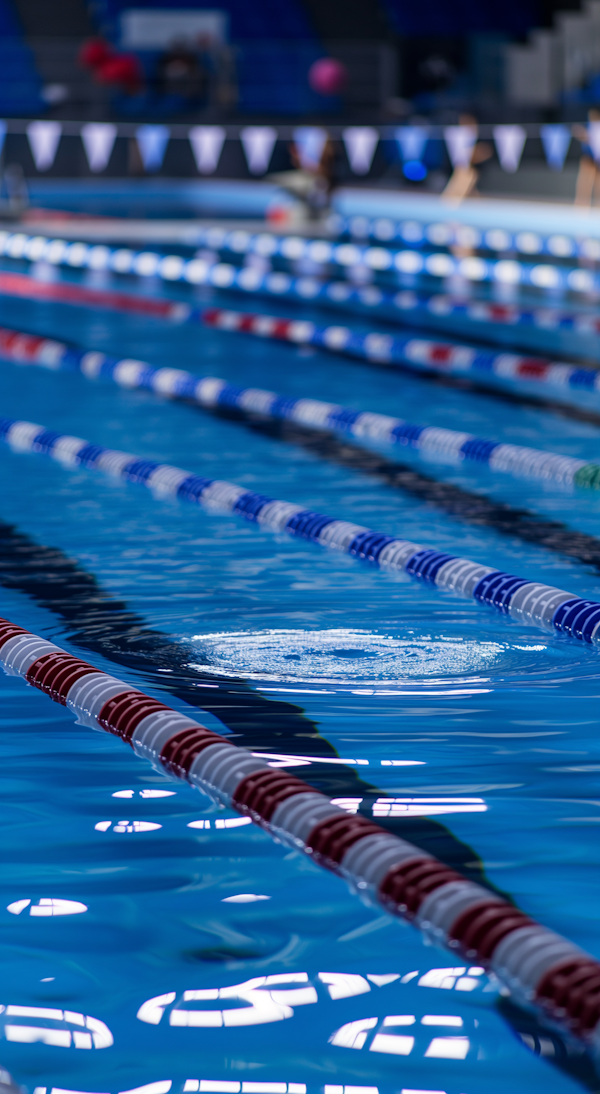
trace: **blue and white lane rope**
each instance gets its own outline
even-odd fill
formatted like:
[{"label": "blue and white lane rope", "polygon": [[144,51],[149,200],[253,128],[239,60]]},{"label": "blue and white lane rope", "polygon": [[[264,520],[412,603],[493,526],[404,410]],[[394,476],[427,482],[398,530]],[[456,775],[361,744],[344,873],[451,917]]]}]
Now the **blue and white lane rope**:
[{"label": "blue and white lane rope", "polygon": [[582,335],[600,335],[600,319],[594,311],[569,311],[553,306],[528,307],[514,303],[506,303],[492,300],[466,299],[445,294],[420,294],[412,290],[403,290],[395,295],[393,302],[398,312],[410,313],[413,321],[418,317],[418,322],[426,326],[432,316],[437,320],[449,317],[456,317],[474,322],[508,325],[515,329],[522,325],[544,331],[567,330]]},{"label": "blue and white lane rope", "polygon": [[321,327],[307,320],[292,320],[216,308],[206,308],[199,316],[205,324],[228,330],[255,334],[262,337],[272,337],[300,344],[308,344],[377,364],[406,367],[419,371],[437,370],[443,373],[463,375],[471,373],[502,381],[524,381],[591,393],[600,392],[600,371],[550,359],[504,352],[499,353],[470,344],[435,341],[412,335],[394,335],[378,332],[363,333],[341,325]]},{"label": "blue and white lane rope", "polygon": [[[199,242],[209,249],[223,254],[237,256],[256,255],[268,259],[278,258],[290,262],[308,262],[317,267],[335,267],[347,270],[362,268],[374,274],[400,274],[423,275],[435,278],[459,277],[472,282],[492,282],[505,285],[524,285],[536,288],[588,293],[599,290],[600,279],[588,270],[558,266],[550,263],[534,264],[509,258],[487,259],[476,256],[456,257],[445,252],[424,253],[415,248],[396,250],[388,246],[367,246],[354,243],[341,243],[320,239],[307,239],[297,236],[282,236],[267,232],[253,234],[240,229],[231,231],[212,226],[201,233]],[[600,240],[597,244],[598,258],[600,254]]]},{"label": "blue and white lane rope", "polygon": [[581,235],[557,232],[549,234],[528,230],[511,231],[501,227],[478,228],[469,224],[452,221],[425,221],[406,217],[400,221],[385,217],[367,217],[363,215],[343,216],[334,212],[327,221],[327,228],[331,233],[340,236],[349,235],[354,239],[362,241],[371,239],[384,245],[397,244],[408,244],[414,247],[428,247],[457,246],[466,248],[481,249],[499,253],[514,251],[528,256],[546,254],[558,259],[579,258],[595,261],[600,260],[600,238],[588,235],[583,223]]},{"label": "blue and white lane rope", "polygon": [[301,505],[274,499],[229,482],[202,477],[176,467],[90,443],[79,437],[61,434],[34,423],[10,419],[0,419],[0,438],[18,452],[36,452],[46,454],[67,467],[83,467],[100,470],[129,482],[143,485],[159,496],[170,496],[222,510],[255,522],[273,532],[294,535],[371,563],[382,569],[404,572],[417,579],[489,606],[524,623],[536,625],[590,644],[600,644],[600,603],[581,598],[570,592],[503,572],[488,566],[312,511]]},{"label": "blue and white lane rope", "polygon": [[486,465],[492,470],[566,485],[600,489],[600,464],[527,447],[496,442],[459,431],[407,422],[401,419],[308,398],[294,398],[257,388],[242,388],[217,377],[200,377],[184,370],[169,368],[156,368],[144,362],[114,357],[95,351],[86,351],[47,339],[0,327],[0,354],[19,364],[35,364],[55,370],[78,371],[90,379],[103,378],[129,389],[145,389],[166,397],[192,400],[205,408],[232,408],[319,429],[344,433],[360,440],[411,447],[427,455],[436,456],[450,462],[472,461]]},{"label": "blue and white lane rope", "polygon": [[[305,257],[319,265],[332,265],[345,269],[361,266],[375,273],[422,275],[443,279],[455,276],[475,283],[486,282],[513,286],[517,285],[585,294],[600,291],[600,275],[586,269],[562,267],[548,263],[530,264],[507,258],[490,260],[474,256],[457,258],[445,252],[425,254],[416,249],[392,250],[386,247],[360,247],[351,243],[334,243],[324,240],[307,241],[299,237],[282,237],[263,232],[253,251],[267,258],[278,256],[292,262]],[[0,254],[11,258],[46,262],[50,264],[160,278],[170,282],[185,281],[195,284],[202,283],[198,273],[204,260],[148,251],[137,252],[128,248],[115,248],[78,241],[72,242],[21,233],[0,232]],[[247,252],[223,242],[217,249],[241,255]],[[223,233],[224,240],[236,233]]]}]

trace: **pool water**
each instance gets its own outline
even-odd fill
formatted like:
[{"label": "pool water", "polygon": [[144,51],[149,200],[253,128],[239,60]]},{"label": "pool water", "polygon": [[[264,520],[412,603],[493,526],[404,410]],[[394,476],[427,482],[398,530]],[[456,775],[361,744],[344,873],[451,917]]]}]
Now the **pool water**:
[{"label": "pool water", "polygon": [[[598,864],[600,659],[594,648],[534,629],[432,588],[221,513],[155,497],[148,491],[3,446],[0,450],[0,614],[156,696],[283,765],[325,792],[498,889],[532,917],[600,957]],[[16,677],[1,675],[2,851],[0,1063],[27,1089],[117,1094],[150,1084],[148,1094],[196,1090],[226,1094],[488,1093],[600,1089],[593,1065],[578,1046],[517,1007],[484,972],[427,943],[416,930],[361,902],[340,880],[136,757],[117,739],[75,724],[71,714]],[[72,375],[4,364],[0,368],[0,412],[218,478],[599,600],[598,565],[456,515],[323,455],[304,438]],[[84,346],[289,394],[301,394],[597,461],[598,427],[536,407],[247,336],[133,316],[1,297],[0,324],[73,341]],[[600,542],[600,496],[494,474],[484,467],[426,462],[405,449],[386,454],[438,480],[557,521]],[[181,1005],[215,1011],[215,989],[239,986],[244,1008],[262,976],[288,997],[289,1018],[228,1026],[181,1025]],[[97,1018],[95,1048],[80,1016]]]}]

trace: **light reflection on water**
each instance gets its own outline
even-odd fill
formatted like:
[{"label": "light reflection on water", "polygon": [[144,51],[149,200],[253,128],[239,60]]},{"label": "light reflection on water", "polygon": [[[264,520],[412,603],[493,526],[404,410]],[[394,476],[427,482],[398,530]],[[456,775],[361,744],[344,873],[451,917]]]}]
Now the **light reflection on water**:
[{"label": "light reflection on water", "polygon": [[275,629],[255,632],[223,632],[193,636],[193,642],[202,666],[210,665],[211,671],[224,676],[237,676],[256,681],[326,684],[355,684],[379,682],[401,683],[408,679],[423,677],[439,678],[481,672],[500,663],[507,646],[503,643],[468,640],[396,637],[347,628],[337,628],[323,631]]}]

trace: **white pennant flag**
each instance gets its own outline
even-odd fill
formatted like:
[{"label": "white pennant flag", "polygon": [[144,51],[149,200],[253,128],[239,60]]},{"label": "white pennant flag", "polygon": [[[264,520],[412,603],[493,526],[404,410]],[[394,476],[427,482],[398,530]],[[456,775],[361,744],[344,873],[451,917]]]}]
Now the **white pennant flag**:
[{"label": "white pennant flag", "polygon": [[470,166],[473,149],[477,139],[477,130],[474,126],[464,125],[445,126],[444,137],[453,168]]},{"label": "white pennant flag", "polygon": [[320,128],[304,126],[294,129],[293,138],[302,168],[309,171],[319,167],[328,135],[326,131]]},{"label": "white pennant flag", "polygon": [[27,127],[27,134],[32,154],[37,170],[42,171],[48,170],[53,164],[62,132],[61,122],[49,120],[32,121]]},{"label": "white pennant flag", "polygon": [[92,123],[82,125],[81,136],[91,172],[98,173],[105,169],[110,159],[117,134],[117,126],[111,123]]},{"label": "white pennant flag", "polygon": [[357,127],[345,128],[342,135],[349,163],[354,173],[360,175],[367,175],[370,169],[379,139],[378,131],[371,127]]},{"label": "white pennant flag", "polygon": [[188,135],[198,171],[203,174],[211,174],[216,170],[220,157],[226,134],[224,129],[218,126],[210,125],[201,125],[190,128]]},{"label": "white pennant flag", "polygon": [[158,171],[162,165],[170,134],[169,127],[162,125],[145,124],[136,129],[136,138],[143,164],[146,171]]},{"label": "white pennant flag", "polygon": [[277,136],[276,130],[268,126],[250,126],[243,129],[240,133],[240,137],[250,172],[257,175],[263,174],[268,170]]},{"label": "white pennant flag", "polygon": [[587,125],[588,137],[588,143],[594,159],[596,162],[600,162],[600,121],[592,121]]},{"label": "white pennant flag", "polygon": [[396,139],[400,149],[403,162],[416,161],[421,161],[429,136],[429,132],[427,128],[420,126],[403,126],[396,129]]},{"label": "white pennant flag", "polygon": [[499,160],[504,171],[511,173],[516,172],[519,166],[527,135],[525,129],[518,125],[498,125],[493,128],[493,135]]},{"label": "white pennant flag", "polygon": [[548,124],[540,127],[540,135],[548,164],[552,170],[562,170],[564,164],[571,140],[571,134],[568,126],[560,124]]}]

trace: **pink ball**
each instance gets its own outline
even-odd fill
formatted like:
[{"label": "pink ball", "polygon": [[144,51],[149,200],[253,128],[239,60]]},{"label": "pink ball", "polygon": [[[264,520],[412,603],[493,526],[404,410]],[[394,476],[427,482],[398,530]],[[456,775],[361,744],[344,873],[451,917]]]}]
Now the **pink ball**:
[{"label": "pink ball", "polygon": [[323,96],[332,96],[340,94],[345,88],[347,81],[347,70],[343,64],[333,58],[321,58],[312,64],[308,73],[308,82],[311,89]]}]

